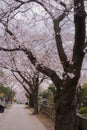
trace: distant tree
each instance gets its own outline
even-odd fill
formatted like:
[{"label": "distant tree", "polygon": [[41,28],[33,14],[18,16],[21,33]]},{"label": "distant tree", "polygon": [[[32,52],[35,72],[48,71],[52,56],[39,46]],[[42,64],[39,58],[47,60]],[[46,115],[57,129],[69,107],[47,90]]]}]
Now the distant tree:
[{"label": "distant tree", "polygon": [[[38,71],[30,65],[31,63],[27,66],[26,65],[25,63],[23,67],[22,65],[22,69],[18,67],[20,64],[18,66],[16,60],[14,57],[14,55],[11,60],[13,64],[12,63],[12,68],[9,70],[11,71],[13,75],[16,79],[21,85],[25,90],[27,92],[27,96],[29,100],[29,105],[30,107],[34,107],[34,114],[37,114],[38,112],[38,93],[40,85],[44,80],[44,79],[47,77],[43,75]],[[27,67],[29,69],[29,72],[27,71],[26,70]]]},{"label": "distant tree", "polygon": [[14,97],[16,93],[11,87],[6,87],[1,84],[0,87],[0,93],[4,93],[3,94],[2,98],[5,98],[6,99],[6,103],[8,103],[10,100],[11,102]]},{"label": "distant tree", "polygon": [[[37,72],[32,76],[29,76],[30,74],[28,76],[30,77],[28,77],[18,70],[15,72],[13,72],[13,74],[15,77],[19,82],[20,84],[21,82],[21,84],[27,93],[27,96],[29,100],[29,105],[30,107],[34,107],[34,114],[37,114],[38,112],[38,93],[40,84],[43,82],[44,78],[44,76],[40,77],[40,73],[38,72]],[[16,74],[17,72],[21,78],[22,78],[23,82],[20,80]]]}]

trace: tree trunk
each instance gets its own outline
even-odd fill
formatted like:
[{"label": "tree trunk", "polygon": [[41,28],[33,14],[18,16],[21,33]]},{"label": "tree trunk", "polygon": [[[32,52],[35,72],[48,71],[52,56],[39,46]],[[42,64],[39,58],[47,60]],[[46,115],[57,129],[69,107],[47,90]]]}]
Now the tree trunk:
[{"label": "tree trunk", "polygon": [[34,94],[34,113],[32,114],[38,114],[38,90],[37,88]]},{"label": "tree trunk", "polygon": [[[57,91],[57,97],[55,101],[56,113],[55,129],[56,130],[78,130],[77,125],[77,118],[76,114],[77,100],[75,94],[76,96],[76,84],[72,84],[72,82],[69,83],[71,83],[70,86],[66,86],[70,84],[66,84],[65,85],[66,89],[59,93]],[[67,81],[65,82],[67,83]]]},{"label": "tree trunk", "polygon": [[34,101],[33,94],[30,94],[29,97],[29,107],[34,108]]},{"label": "tree trunk", "polygon": [[[69,110],[67,109],[67,111],[66,112],[64,108],[62,109],[62,112],[58,112],[58,111],[56,111],[56,124],[55,124],[55,130],[77,130],[77,126],[76,125],[78,124],[76,122],[77,122],[77,117],[76,117],[76,110],[72,108],[72,110]],[[65,111],[65,113],[63,113]],[[63,106],[62,106],[63,107]]]}]

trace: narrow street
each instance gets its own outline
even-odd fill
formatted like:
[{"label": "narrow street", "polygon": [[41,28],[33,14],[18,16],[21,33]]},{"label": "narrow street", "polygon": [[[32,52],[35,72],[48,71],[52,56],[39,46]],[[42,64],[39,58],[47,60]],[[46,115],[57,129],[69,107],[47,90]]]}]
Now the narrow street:
[{"label": "narrow street", "polygon": [[46,130],[46,129],[34,115],[31,115],[31,112],[28,110],[24,109],[24,105],[13,105],[10,110],[9,110],[3,114],[0,113],[0,130]]}]

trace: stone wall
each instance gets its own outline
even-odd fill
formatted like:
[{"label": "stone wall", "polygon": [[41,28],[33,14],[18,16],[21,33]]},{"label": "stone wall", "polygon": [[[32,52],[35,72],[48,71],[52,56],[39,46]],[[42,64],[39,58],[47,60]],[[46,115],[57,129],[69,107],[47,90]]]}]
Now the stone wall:
[{"label": "stone wall", "polygon": [[79,114],[77,114],[78,120],[78,122],[79,130],[87,130],[87,118],[83,117]]}]

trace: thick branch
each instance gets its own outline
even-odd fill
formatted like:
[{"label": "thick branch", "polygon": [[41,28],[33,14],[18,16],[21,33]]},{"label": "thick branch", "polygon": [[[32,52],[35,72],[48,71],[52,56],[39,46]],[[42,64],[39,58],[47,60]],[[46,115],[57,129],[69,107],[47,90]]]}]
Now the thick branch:
[{"label": "thick branch", "polygon": [[21,0],[15,0],[16,2],[20,2],[22,5],[27,3],[34,2],[38,4],[43,7],[46,12],[50,15],[53,20],[54,18],[52,14],[46,7],[43,2],[41,2],[37,0],[28,0],[25,2],[24,2]]},{"label": "thick branch", "polygon": [[39,86],[39,79],[38,75],[34,75],[32,79],[33,83],[34,89],[37,90]]},{"label": "thick branch", "polygon": [[57,85],[59,88],[59,86],[62,81],[56,73],[55,71],[47,67],[42,64],[38,63],[37,59],[35,58],[30,50],[25,49],[23,50],[26,55],[27,55],[31,62],[36,68],[37,70],[50,77],[54,83],[56,87]]},{"label": "thick branch", "polygon": [[33,90],[34,92],[33,85],[31,82],[32,81],[29,81],[22,75],[20,71],[17,71],[17,72],[20,76],[27,84],[32,92]]},{"label": "thick branch", "polygon": [[0,47],[0,50],[5,51],[9,51],[7,52],[11,51],[9,52],[14,51],[23,51],[27,56],[31,62],[36,68],[36,69],[46,75],[51,78],[54,83],[56,87],[59,87],[62,81],[56,73],[55,71],[47,67],[42,64],[38,63],[37,59],[33,56],[32,52],[26,48],[20,48],[22,47],[11,49],[9,49]]},{"label": "thick branch", "polygon": [[28,90],[27,88],[19,79],[12,70],[13,77],[14,76],[15,77],[17,81],[21,84],[27,93],[30,94],[29,88]]},{"label": "thick branch", "polygon": [[[69,14],[69,10],[65,8],[64,12],[57,18],[53,20],[54,26],[55,35],[56,43],[57,48],[59,56],[61,63],[63,66],[65,72],[66,72],[69,66],[69,63],[66,55],[62,44],[61,31],[61,29],[59,25],[62,20]],[[70,7],[70,9],[71,9],[71,8]]]},{"label": "thick branch", "polygon": [[75,41],[73,51],[73,58],[72,58],[74,69],[80,70],[82,65],[83,57],[84,59],[84,54],[83,50],[85,42],[85,27],[86,29],[85,25],[85,21],[86,15],[84,7],[84,1],[82,0],[76,0],[78,1],[74,0],[74,2],[75,10],[74,8],[75,13],[74,17],[75,29]]},{"label": "thick branch", "polygon": [[12,52],[15,51],[21,51],[21,49],[19,48],[14,48],[12,49],[0,47],[0,51]]},{"label": "thick branch", "polygon": [[59,26],[59,24],[58,20],[54,20],[54,28],[55,34],[56,44],[59,56],[59,57],[64,69],[64,71],[66,71],[69,65],[69,63],[66,55],[62,44],[62,40],[60,32],[61,30]]}]

